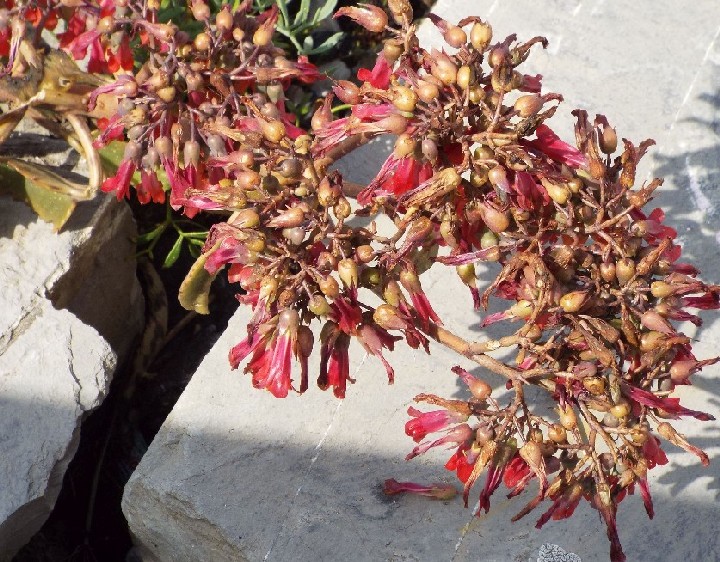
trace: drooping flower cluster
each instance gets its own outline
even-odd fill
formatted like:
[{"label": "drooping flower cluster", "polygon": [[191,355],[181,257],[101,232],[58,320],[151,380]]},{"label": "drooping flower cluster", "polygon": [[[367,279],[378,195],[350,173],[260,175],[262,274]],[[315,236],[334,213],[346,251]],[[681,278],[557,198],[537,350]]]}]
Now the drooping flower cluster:
[{"label": "drooping flower cluster", "polygon": [[[547,125],[563,97],[543,91],[542,77],[523,73],[521,67],[534,45],[546,46],[545,38],[494,40],[491,25],[473,16],[455,24],[431,15],[446,43],[444,50],[424,50],[415,35],[410,4],[405,0],[389,0],[389,14],[373,5],[342,8],[335,17],[348,17],[386,39],[372,69],[360,69],[355,81],[339,80],[316,106],[309,130],[300,129],[286,108],[285,91],[291,82],[310,83],[325,78],[305,59],[290,60],[273,43],[277,7],[254,16],[250,0],[212,14],[204,0],[192,0],[188,9],[195,27],[160,22],[155,3],[76,2],[70,18],[60,2],[45,1],[32,12],[7,12],[26,17],[30,25],[50,25],[53,17],[67,18],[60,44],[78,59],[90,53],[90,70],[115,75],[88,98],[91,109],[102,95],[120,97],[117,109],[99,124],[98,146],[118,139],[126,142],[123,162],[102,188],[124,198],[134,189],[140,202],[163,201],[168,191],[171,205],[189,216],[208,210],[226,217],[209,232],[197,270],[210,277],[224,269],[253,315],[241,340],[230,352],[230,364],[250,374],[253,385],[280,397],[307,390],[314,375],[318,386],[344,398],[351,379],[349,349],[353,338],[383,365],[392,384],[395,374],[387,356],[399,341],[428,352],[431,338],[506,379],[514,395],[506,406],[491,397],[491,386],[459,367],[454,369],[473,395],[469,400],[449,400],[427,393],[415,399],[438,408],[424,412],[411,406],[405,432],[417,443],[408,460],[440,446],[453,449],[446,466],[462,482],[465,505],[475,484],[484,475],[478,506],[484,511],[502,482],[513,497],[535,482],[538,490],[514,520],[548,502],[536,525],[569,517],[583,498],[599,511],[607,526],[612,561],[624,560],[615,521],[617,504],[637,487],[650,517],[654,514],[646,471],[667,462],[662,440],[684,448],[707,463],[708,458],[663,420],[689,416],[708,421],[712,416],[681,406],[675,389],[718,358],[699,360],[676,322],[702,323],[695,311],[720,308],[720,288],[699,281],[696,268],[680,261],[681,251],[661,209],[645,210],[661,180],[636,186],[636,167],[653,141],[619,143],[606,118],[576,111],[575,144],[566,143]],[[494,341],[466,342],[446,327],[422,288],[422,274],[434,263],[446,265],[469,287],[472,305],[487,308],[490,297],[508,303],[503,311],[483,317],[483,325],[504,322],[510,334]],[[368,186],[353,186],[331,167],[335,161],[378,135],[396,134],[394,149]],[[417,493],[447,500],[453,494],[446,485],[425,486],[388,479],[384,487],[388,494]],[[532,412],[523,395],[527,384],[544,388],[559,405],[553,417]],[[502,269],[489,288],[478,287],[474,266],[480,262],[497,262]],[[375,222],[357,228],[349,218],[389,216],[395,231],[381,234]],[[503,363],[488,354],[503,347],[518,350],[514,363]],[[320,372],[310,373],[307,361],[315,346],[320,350]],[[134,66],[128,48],[142,46],[150,55]],[[14,44],[5,25],[0,42],[10,54]],[[293,361],[299,363],[299,377],[293,378]]]}]

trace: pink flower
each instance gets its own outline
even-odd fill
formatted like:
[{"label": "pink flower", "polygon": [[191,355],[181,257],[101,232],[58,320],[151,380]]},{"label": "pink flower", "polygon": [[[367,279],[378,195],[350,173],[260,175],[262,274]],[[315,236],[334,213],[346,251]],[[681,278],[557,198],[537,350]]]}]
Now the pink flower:
[{"label": "pink flower", "polygon": [[622,384],[623,394],[640,404],[653,408],[661,409],[668,413],[673,419],[677,419],[681,416],[691,416],[699,420],[704,421],[714,420],[715,418],[709,414],[702,412],[688,409],[680,405],[680,399],[668,397],[661,398],[656,396],[652,393],[628,384]]},{"label": "pink flower", "polygon": [[385,358],[382,352],[383,348],[393,351],[395,342],[402,338],[390,335],[385,329],[373,324],[363,324],[358,328],[356,337],[366,351],[370,354],[379,358],[385,367],[388,377],[389,384],[393,384],[394,380],[394,370]]},{"label": "pink flower", "polygon": [[423,485],[410,482],[399,482],[394,479],[389,479],[384,482],[383,491],[386,495],[394,495],[404,493],[410,493],[424,496],[436,499],[445,500],[451,499],[457,495],[457,491],[452,485],[446,484],[441,484]]},{"label": "pink flower", "polygon": [[233,369],[237,368],[242,361],[252,352],[252,357],[245,369],[245,373],[252,373],[253,387],[266,389],[278,398],[285,398],[292,387],[291,372],[291,358],[294,351],[297,356],[301,351],[297,345],[297,337],[299,325],[299,316],[296,310],[286,309],[269,322],[264,324],[245,339],[231,349],[229,356],[230,363]]},{"label": "pink flower", "polygon": [[447,409],[423,412],[411,406],[409,406],[407,413],[414,418],[405,423],[405,431],[406,435],[411,436],[416,443],[422,441],[428,434],[438,432],[449,428],[450,424],[455,424],[467,421],[468,417],[457,412],[453,412]]},{"label": "pink flower", "polygon": [[465,422],[451,429],[442,437],[433,441],[427,441],[418,445],[406,456],[406,460],[410,460],[426,452],[432,448],[444,445],[459,445],[471,442],[474,437],[474,432]]},{"label": "pink flower", "polygon": [[363,68],[358,70],[357,76],[360,81],[369,82],[374,88],[381,89],[387,89],[389,85],[392,73],[392,69],[384,55],[381,52],[377,57],[375,66],[373,67],[372,71]]},{"label": "pink flower", "polygon": [[539,209],[544,205],[549,203],[550,199],[544,187],[536,182],[531,174],[520,171],[515,173],[515,179],[512,185],[513,190],[516,194],[516,198],[519,208],[530,211]]}]

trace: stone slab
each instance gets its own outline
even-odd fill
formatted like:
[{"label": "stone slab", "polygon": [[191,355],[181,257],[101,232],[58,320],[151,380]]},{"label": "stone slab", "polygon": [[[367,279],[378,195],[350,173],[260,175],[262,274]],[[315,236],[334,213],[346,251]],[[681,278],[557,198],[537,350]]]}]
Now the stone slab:
[{"label": "stone slab", "polygon": [[128,208],[107,196],[98,196],[95,200],[79,204],[76,211],[60,233],[54,233],[53,226],[38,219],[28,206],[8,199],[0,199],[0,369],[0,471],[5,476],[0,492],[0,560],[8,560],[41,526],[50,513],[60,491],[65,471],[78,446],[81,423],[86,414],[98,406],[106,394],[119,360],[127,355],[143,323],[143,300],[135,274],[134,245],[135,227]]},{"label": "stone slab", "polygon": [[[536,561],[545,543],[590,562],[608,559],[608,544],[598,513],[583,504],[569,521],[551,522],[538,532],[532,516],[511,525],[509,519],[528,500],[527,496],[508,500],[498,491],[490,514],[474,518],[458,501],[434,502],[416,498],[387,499],[379,487],[384,478],[425,482],[451,480],[442,467],[447,455],[440,452],[406,463],[401,459],[413,443],[403,433],[407,407],[417,393],[429,390],[445,396],[461,391],[448,371],[458,358],[434,346],[431,358],[401,346],[390,358],[396,369],[396,386],[386,387],[384,370],[372,357],[363,363],[361,351],[351,347],[352,369],[358,381],[341,404],[313,388],[304,396],[279,401],[252,388],[247,376],[228,370],[227,351],[242,335],[248,311],[240,310],[196,373],[126,488],[123,507],[142,560],[249,560],[287,561],[344,560],[426,561],[433,560]],[[720,64],[720,6],[709,0],[683,4],[682,10],[669,1],[643,2],[497,0],[481,2],[439,0],[435,12],[454,22],[467,15],[481,15],[491,21],[498,39],[513,31],[525,38],[548,35],[552,46],[531,56],[525,71],[544,73],[546,90],[563,92],[567,101],[550,124],[563,138],[572,139],[572,107],[606,114],[621,135],[636,141],[653,136],[660,147],[640,172],[669,176],[658,202],[667,207],[691,258],[700,263],[710,279],[720,279],[717,223],[711,220],[720,200],[716,183],[720,148],[717,88]],[[617,520],[629,559],[657,562],[720,559],[720,529],[716,506],[720,493],[720,433],[717,424],[701,424],[692,420],[677,426],[707,451],[715,462],[705,469],[684,453],[669,449],[670,464],[652,471],[650,479],[656,506],[655,521],[648,521],[639,498],[624,500]],[[424,286],[442,318],[465,335],[476,329],[467,294],[457,281],[438,274],[433,267]],[[682,392],[683,403],[719,416],[720,381],[710,373]],[[696,334],[698,355],[712,356],[720,339],[716,321]],[[365,152],[358,161],[347,160],[341,165],[352,180],[361,181],[371,161]],[[439,37],[427,23],[421,30],[422,36]],[[534,395],[535,408],[551,407]]]}]

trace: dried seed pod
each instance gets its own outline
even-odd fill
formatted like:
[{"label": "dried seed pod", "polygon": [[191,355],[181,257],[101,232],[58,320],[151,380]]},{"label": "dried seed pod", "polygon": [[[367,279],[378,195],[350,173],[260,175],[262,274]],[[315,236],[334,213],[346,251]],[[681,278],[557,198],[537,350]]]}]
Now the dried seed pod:
[{"label": "dried seed pod", "polygon": [[314,294],[310,299],[308,303],[308,308],[314,315],[319,316],[325,316],[331,311],[330,307],[325,297],[319,294]]},{"label": "dried seed pod", "polygon": [[625,400],[620,400],[614,405],[610,408],[610,413],[615,417],[620,420],[627,417],[631,411],[631,407],[629,403]]},{"label": "dried seed pod", "polygon": [[397,25],[403,25],[412,21],[413,17],[413,10],[409,0],[388,0],[387,4],[393,18],[393,19]]}]

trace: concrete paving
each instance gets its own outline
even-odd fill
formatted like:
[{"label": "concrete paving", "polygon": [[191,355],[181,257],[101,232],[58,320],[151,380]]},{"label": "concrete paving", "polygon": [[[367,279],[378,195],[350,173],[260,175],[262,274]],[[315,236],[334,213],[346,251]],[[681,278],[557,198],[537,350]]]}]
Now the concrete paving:
[{"label": "concrete paving", "polygon": [[[396,369],[396,385],[388,388],[382,365],[353,347],[351,373],[358,379],[342,403],[316,389],[281,401],[251,388],[250,378],[228,368],[227,352],[242,336],[249,311],[240,310],[192,379],[126,488],[123,507],[143,561],[317,561],[536,561],[545,542],[589,562],[607,560],[609,548],[602,523],[595,511],[583,504],[569,521],[552,522],[537,532],[532,516],[512,525],[509,519],[527,500],[495,494],[490,514],[475,518],[458,501],[434,502],[416,498],[387,499],[380,491],[381,482],[388,477],[419,482],[452,481],[442,467],[447,455],[443,451],[407,463],[402,460],[413,444],[403,431],[411,398],[423,390],[450,396],[459,389],[449,369],[459,358],[434,346],[431,358],[402,346],[389,358]],[[676,3],[590,0],[504,0],[467,2],[439,0],[435,12],[451,21],[477,14],[493,23],[496,39],[516,31],[521,39],[544,34],[552,41],[547,51],[535,50],[524,68],[545,75],[544,90],[563,92],[566,102],[550,124],[564,138],[573,139],[570,112],[575,106],[606,115],[622,136],[637,141],[653,137],[659,145],[640,173],[666,176],[667,182],[657,202],[668,209],[669,223],[678,228],[688,256],[702,267],[707,279],[720,281],[720,235],[715,218],[720,207],[720,96],[720,5],[711,0]],[[680,450],[668,448],[670,463],[651,472],[650,481],[656,508],[655,520],[648,521],[639,498],[624,500],[617,519],[628,560],[660,562],[720,559],[720,525],[716,507],[720,494],[720,425],[692,421],[677,426],[708,452],[714,462],[706,469]],[[476,331],[478,318],[472,311],[469,295],[459,282],[435,266],[423,285],[444,321],[466,336]],[[685,404],[720,416],[720,378],[712,367],[695,385],[680,392]],[[374,146],[342,166],[349,178],[360,181],[382,149]],[[696,336],[699,357],[717,353],[720,323],[711,320]],[[420,35],[435,42],[439,37],[432,26],[424,25]],[[550,407],[536,396],[536,408]]]}]

